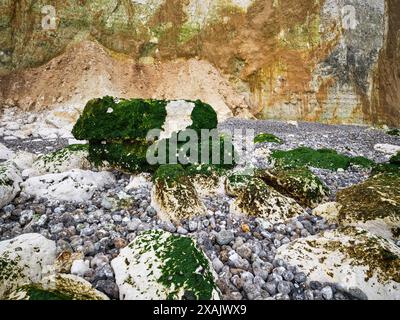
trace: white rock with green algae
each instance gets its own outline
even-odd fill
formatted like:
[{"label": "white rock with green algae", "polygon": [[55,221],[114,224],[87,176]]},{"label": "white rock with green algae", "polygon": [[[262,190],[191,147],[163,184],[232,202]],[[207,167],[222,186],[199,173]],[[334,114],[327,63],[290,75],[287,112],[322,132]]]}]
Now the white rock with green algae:
[{"label": "white rock with green algae", "polygon": [[300,239],[279,248],[276,257],[285,261],[290,265],[297,266],[306,273],[309,280],[337,284],[344,290],[352,294],[361,292],[370,300],[391,299],[396,300],[400,299],[400,248],[390,241],[376,236],[360,228],[344,227],[333,231],[327,231],[323,234]]},{"label": "white rock with green algae", "polygon": [[47,273],[51,271],[56,258],[56,247],[55,242],[47,239],[39,234],[24,234],[13,239],[0,242],[0,298],[21,286],[40,282]]},{"label": "white rock with green algae", "polygon": [[271,187],[266,185],[261,179],[249,177],[249,181],[235,181],[229,180],[226,185],[227,193],[235,196],[236,198],[232,204],[230,210],[233,214],[240,215],[252,216],[252,217],[265,219],[272,224],[283,223],[298,216],[307,215],[306,211],[294,200],[283,195],[276,191]]},{"label": "white rock with green algae", "polygon": [[70,145],[63,149],[47,154],[40,156],[37,160],[33,162],[32,170],[28,176],[36,176],[54,173],[61,173],[76,169],[86,170],[91,168],[91,165],[87,158],[89,154],[87,145],[80,144],[78,145]]},{"label": "white rock with green algae", "polygon": [[188,179],[182,180],[170,182],[159,180],[154,183],[151,194],[151,206],[157,211],[158,215],[161,220],[179,223],[183,219],[189,219],[196,216],[205,215],[207,211],[195,187],[192,182]]},{"label": "white rock with green algae", "polygon": [[0,208],[1,208],[10,203],[16,196],[20,190],[20,184],[22,181],[21,174],[14,162],[9,161],[0,165]]},{"label": "white rock with green algae", "polygon": [[216,276],[211,267],[211,263],[203,253],[197,247],[194,240],[189,237],[175,235],[161,230],[153,230],[142,233],[130,244],[121,251],[118,257],[111,261],[119,291],[121,300],[161,300],[170,299],[179,300],[184,298],[189,299],[205,300],[218,299],[220,295],[216,285]]},{"label": "white rock with green algae", "polygon": [[55,174],[49,174],[30,178],[21,184],[22,190],[27,194],[39,198],[46,198],[50,200],[54,200],[78,202],[83,202],[91,199],[95,191],[103,189],[106,185],[112,185],[116,183],[115,177],[109,172],[98,172],[79,170],[73,170],[67,172]]},{"label": "white rock with green algae", "polygon": [[68,274],[57,274],[46,277],[38,284],[33,284],[20,287],[9,294],[5,299],[12,300],[110,300],[107,296],[101,292],[93,288],[89,282],[77,276]]}]

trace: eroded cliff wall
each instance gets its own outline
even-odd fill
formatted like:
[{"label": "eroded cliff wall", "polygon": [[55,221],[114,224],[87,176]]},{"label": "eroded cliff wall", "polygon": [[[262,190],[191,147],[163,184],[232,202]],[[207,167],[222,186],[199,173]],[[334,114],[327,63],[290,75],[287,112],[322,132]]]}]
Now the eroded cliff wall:
[{"label": "eroded cliff wall", "polygon": [[[246,108],[258,117],[265,118],[318,121],[336,123],[383,123],[399,126],[400,93],[399,74],[399,6],[396,0],[177,0],[76,0],[62,1],[36,0],[1,0],[0,5],[0,45],[1,93],[3,101],[25,108],[28,96],[30,108],[43,108],[58,102],[63,94],[63,102],[88,98],[84,94],[74,96],[73,92],[62,92],[65,87],[75,91],[91,91],[95,94],[107,93],[172,98],[187,95],[201,98],[211,92],[214,100],[218,100],[227,116],[229,108],[235,114],[246,114]],[[54,78],[51,90],[44,88],[48,80],[40,69],[29,70],[51,63],[51,72],[63,75],[63,69],[50,61],[61,55],[69,55],[63,60],[70,60],[75,50],[82,50],[81,42],[94,41],[100,48],[77,56],[86,61],[74,60],[73,75],[66,75],[65,79]],[[205,68],[213,71],[203,73],[203,79],[192,80],[185,68],[175,76],[186,78],[185,90],[181,90],[182,83],[169,81],[170,65],[184,66],[189,63],[199,70]],[[55,8],[56,30],[43,29],[42,23],[48,13],[41,12],[46,4]],[[97,61],[96,72],[83,80],[87,61]],[[102,79],[105,89],[95,91],[96,79]],[[103,55],[102,45],[107,55],[107,59],[96,58],[96,51]],[[211,84],[207,75],[211,72],[216,80]],[[216,89],[217,83],[223,83],[223,89]],[[38,93],[42,90],[46,93],[43,97]],[[123,69],[123,75],[114,71]]]}]

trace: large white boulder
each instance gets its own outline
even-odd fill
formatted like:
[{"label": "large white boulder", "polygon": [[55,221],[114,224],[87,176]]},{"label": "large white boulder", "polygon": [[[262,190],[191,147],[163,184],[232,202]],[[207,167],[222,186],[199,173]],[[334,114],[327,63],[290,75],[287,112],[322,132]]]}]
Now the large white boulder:
[{"label": "large white boulder", "polygon": [[54,200],[78,202],[83,202],[91,199],[95,191],[103,189],[105,186],[115,184],[116,180],[112,173],[108,172],[98,172],[79,170],[74,170],[56,174],[49,174],[37,177],[30,178],[21,184],[22,190],[27,194],[40,198],[46,198],[50,200]]},{"label": "large white boulder", "polygon": [[20,183],[22,182],[21,173],[13,162],[7,161],[9,162],[4,163],[0,165],[0,209],[12,201],[16,196],[20,190]]},{"label": "large white boulder", "polygon": [[210,261],[197,247],[193,239],[187,237],[175,235],[159,230],[153,230],[142,233],[130,244],[121,251],[118,257],[111,261],[119,291],[121,300],[159,300],[172,299],[176,300],[186,298],[206,300],[219,299],[219,293],[215,284],[216,276],[213,272]]},{"label": "large white boulder", "polygon": [[276,259],[282,259],[291,265],[297,266],[306,273],[310,281],[318,281],[326,283],[337,283],[343,290],[353,293],[362,291],[370,299],[400,299],[400,248],[390,241],[371,234],[360,228],[345,227],[332,231],[328,231],[323,234],[300,239],[279,248],[276,255]]},{"label": "large white boulder", "polygon": [[379,152],[381,152],[389,156],[392,156],[400,152],[400,146],[396,145],[386,144],[376,144],[374,147],[375,150]]},{"label": "large white boulder", "polygon": [[56,247],[55,242],[47,239],[39,234],[24,234],[13,239],[0,242],[0,298],[21,286],[40,282],[44,276],[52,272],[52,267],[56,258]]}]

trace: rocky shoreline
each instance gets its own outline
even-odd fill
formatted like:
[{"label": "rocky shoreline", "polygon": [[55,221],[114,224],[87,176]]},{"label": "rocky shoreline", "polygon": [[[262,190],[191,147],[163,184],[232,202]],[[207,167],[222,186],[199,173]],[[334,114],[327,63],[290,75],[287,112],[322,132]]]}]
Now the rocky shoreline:
[{"label": "rocky shoreline", "polygon": [[[64,201],[34,197],[22,191],[12,202],[3,207],[0,216],[0,241],[12,239],[22,234],[37,233],[55,242],[57,256],[67,255],[69,259],[63,271],[84,278],[97,290],[104,293],[111,299],[121,299],[120,292],[111,263],[125,247],[142,233],[151,230],[162,230],[173,234],[190,236],[209,259],[221,298],[228,300],[254,299],[295,300],[327,300],[368,299],[367,294],[358,288],[350,290],[342,283],[331,283],[310,278],[306,270],[283,259],[281,249],[299,240],[337,230],[338,224],[313,214],[312,208],[307,208],[304,214],[282,223],[266,224],[258,218],[234,215],[230,209],[235,198],[226,194],[201,196],[207,211],[204,216],[191,218],[179,224],[160,220],[152,203],[151,192],[154,184],[147,175],[140,175],[140,183],[132,183],[130,175],[112,171],[113,182],[104,184],[102,188],[94,189],[92,196],[80,202]],[[267,132],[277,136],[285,142],[279,145],[268,143],[259,144],[258,148],[273,148],[279,150],[288,150],[303,146],[314,148],[330,148],[351,156],[362,156],[379,163],[387,162],[391,155],[376,150],[374,146],[378,144],[400,145],[400,137],[387,135],[381,130],[355,126],[334,126],[309,123],[291,123],[272,121],[248,121],[231,119],[219,125],[220,130],[243,128],[252,128],[258,133]],[[345,170],[335,171],[312,167],[312,171],[330,190],[329,201],[336,201],[336,191],[365,182],[370,177],[371,169],[353,166]],[[50,140],[45,138],[6,139],[4,134],[0,143],[13,152],[22,151],[38,154],[47,153],[68,146],[68,138]],[[9,137],[12,132],[8,123],[6,129]]]}]

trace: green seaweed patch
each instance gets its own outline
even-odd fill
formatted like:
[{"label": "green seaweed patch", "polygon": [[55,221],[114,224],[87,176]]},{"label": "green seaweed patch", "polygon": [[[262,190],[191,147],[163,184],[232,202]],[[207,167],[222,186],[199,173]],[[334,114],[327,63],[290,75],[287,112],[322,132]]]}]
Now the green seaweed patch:
[{"label": "green seaweed patch", "polygon": [[389,162],[391,163],[389,164],[400,166],[400,152],[397,153],[397,154],[391,157]]},{"label": "green seaweed patch", "polygon": [[179,181],[181,178],[186,176],[186,174],[185,170],[182,165],[178,164],[174,164],[176,165],[161,165],[157,170],[153,176],[153,180],[155,181],[160,180],[164,181],[168,183]]},{"label": "green seaweed patch", "polygon": [[88,152],[89,150],[89,145],[87,144],[73,144],[61,149],[51,153],[40,156],[36,161],[36,162],[41,161],[46,165],[50,163],[61,163],[66,160],[67,160],[70,155],[74,153],[83,152]]},{"label": "green seaweed patch", "polygon": [[363,157],[351,157],[338,153],[334,150],[328,149],[322,149],[316,150],[306,147],[302,147],[288,151],[274,150],[271,156],[276,162],[276,167],[288,168],[292,168],[308,166],[317,168],[333,170],[343,169],[345,170],[351,166],[355,165],[367,168],[371,168],[374,166],[374,162]]},{"label": "green seaweed patch", "polygon": [[258,134],[254,139],[254,143],[272,143],[283,144],[283,140],[272,134],[266,133],[260,133],[262,134]]},{"label": "green seaweed patch", "polygon": [[107,97],[90,100],[86,105],[82,114],[73,128],[72,132],[75,138],[81,140],[105,140],[109,139],[142,140],[146,138],[148,132],[153,129],[161,129],[165,121],[167,115],[166,106],[168,101],[164,100],[142,99],[134,99],[128,100],[122,99],[118,101],[112,97],[106,96]]},{"label": "green seaweed patch", "polygon": [[113,167],[125,172],[131,173],[152,172],[157,168],[152,166],[147,162],[146,155],[148,148],[148,144],[144,142],[140,143],[139,142],[135,143],[98,141],[91,141],[89,145],[89,153],[88,160],[96,166],[102,167],[105,161]]},{"label": "green seaweed patch", "polygon": [[398,128],[394,129],[391,129],[386,132],[388,135],[395,136],[400,136],[400,129],[396,129]]},{"label": "green seaweed patch", "polygon": [[73,297],[64,293],[56,291],[45,290],[39,286],[37,286],[31,285],[33,286],[22,287],[21,289],[26,292],[27,296],[29,300],[73,300]]}]

